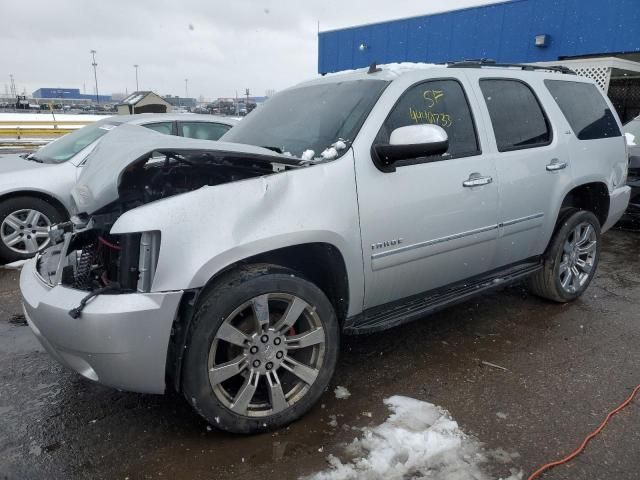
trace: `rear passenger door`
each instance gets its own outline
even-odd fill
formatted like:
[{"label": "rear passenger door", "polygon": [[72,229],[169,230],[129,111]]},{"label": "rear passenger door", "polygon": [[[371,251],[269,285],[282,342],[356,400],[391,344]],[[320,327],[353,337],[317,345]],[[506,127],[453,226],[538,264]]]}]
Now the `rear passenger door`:
[{"label": "rear passenger door", "polygon": [[[543,253],[553,231],[559,207],[566,192],[570,189],[572,178],[569,166],[567,137],[550,118],[559,118],[542,82],[543,76],[536,74],[542,78],[491,78],[479,77],[476,86],[478,94],[484,101],[486,123],[494,133],[487,150],[495,160],[500,188],[500,200],[497,247],[497,266],[503,266],[518,262]],[[547,108],[554,109],[554,114],[550,115]]]},{"label": "rear passenger door", "polygon": [[179,134],[180,135],[188,138],[210,140],[217,140],[229,130],[231,126],[219,123],[197,121],[199,122],[178,122]]}]

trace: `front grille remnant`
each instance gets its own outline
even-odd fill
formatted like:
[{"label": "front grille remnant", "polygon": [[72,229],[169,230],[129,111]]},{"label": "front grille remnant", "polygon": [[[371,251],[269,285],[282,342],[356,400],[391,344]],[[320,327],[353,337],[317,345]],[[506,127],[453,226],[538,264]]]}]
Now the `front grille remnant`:
[{"label": "front grille remnant", "polygon": [[83,248],[76,267],[73,282],[73,287],[82,290],[89,290],[93,287],[92,282],[92,267],[96,264],[98,246],[96,241],[94,241]]}]

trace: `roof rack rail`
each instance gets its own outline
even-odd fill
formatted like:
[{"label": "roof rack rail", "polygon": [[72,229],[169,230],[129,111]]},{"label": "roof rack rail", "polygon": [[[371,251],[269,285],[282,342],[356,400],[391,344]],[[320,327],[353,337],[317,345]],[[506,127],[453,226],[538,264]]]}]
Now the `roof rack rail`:
[{"label": "roof rack rail", "polygon": [[448,68],[474,68],[491,67],[514,68],[519,68],[528,71],[534,71],[538,70],[545,71],[552,71],[565,74],[576,75],[576,72],[565,66],[550,66],[510,63],[497,63],[495,60],[483,58],[484,59],[473,59],[461,61],[450,62],[446,63]]}]

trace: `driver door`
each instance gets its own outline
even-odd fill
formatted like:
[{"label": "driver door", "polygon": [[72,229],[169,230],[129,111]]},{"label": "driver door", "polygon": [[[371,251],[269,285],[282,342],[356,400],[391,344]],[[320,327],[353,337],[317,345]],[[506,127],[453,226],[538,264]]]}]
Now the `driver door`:
[{"label": "driver door", "polygon": [[370,153],[356,160],[356,171],[365,275],[365,309],[377,306],[456,282],[493,269],[497,236],[498,194],[496,170],[493,157],[482,155],[481,142],[475,126],[476,106],[469,100],[463,80],[454,79],[421,81],[411,86],[401,95],[380,129],[374,142],[388,143],[391,131],[403,126],[421,124],[436,124],[444,128],[449,138],[449,148],[446,154],[397,162],[394,172],[384,173],[375,166]]}]

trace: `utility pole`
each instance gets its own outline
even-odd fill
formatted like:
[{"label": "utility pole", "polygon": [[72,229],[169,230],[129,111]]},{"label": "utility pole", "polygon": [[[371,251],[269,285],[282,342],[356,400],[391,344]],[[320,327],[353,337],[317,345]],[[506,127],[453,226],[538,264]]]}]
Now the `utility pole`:
[{"label": "utility pole", "polygon": [[11,74],[9,75],[10,79],[10,83],[11,93],[15,98],[17,96],[17,92],[16,90],[14,78],[13,74]]},{"label": "utility pole", "polygon": [[248,109],[249,102],[250,90],[251,89],[247,88],[245,90],[246,99],[246,103],[245,107]]},{"label": "utility pole", "polygon": [[136,77],[136,91],[139,91],[138,78],[138,69],[139,65],[138,64],[134,64],[135,71]]},{"label": "utility pole", "polygon": [[98,90],[97,71],[97,64],[95,60],[95,54],[97,53],[96,50],[91,50],[90,52],[92,55],[92,64],[94,71],[95,86],[96,94],[96,101],[98,105],[99,103],[99,94]]}]

